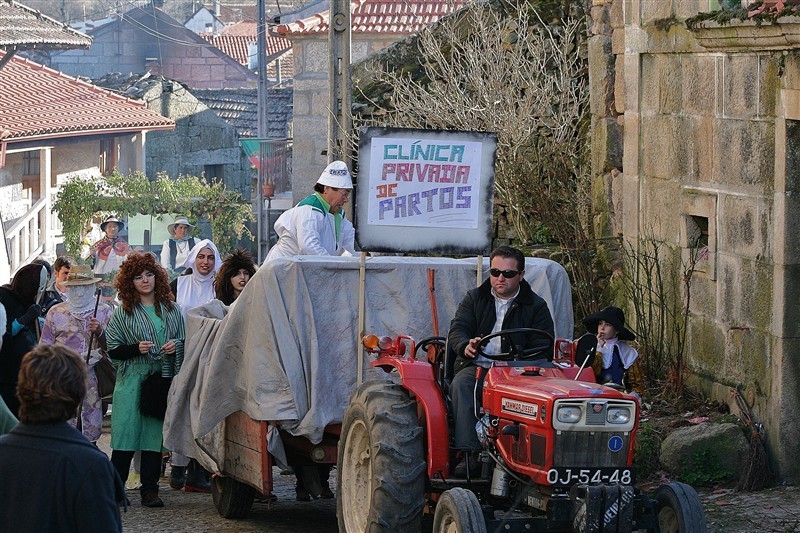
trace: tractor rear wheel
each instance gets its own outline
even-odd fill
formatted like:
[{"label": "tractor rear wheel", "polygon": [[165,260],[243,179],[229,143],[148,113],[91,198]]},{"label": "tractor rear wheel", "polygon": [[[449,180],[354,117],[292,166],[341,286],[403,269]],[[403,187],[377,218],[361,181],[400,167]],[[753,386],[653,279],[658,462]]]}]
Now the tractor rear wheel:
[{"label": "tractor rear wheel", "polygon": [[485,519],[479,501],[474,493],[462,488],[454,488],[443,492],[437,503],[434,516],[433,533],[487,533]]},{"label": "tractor rear wheel", "polygon": [[672,482],[659,488],[656,492],[654,498],[659,533],[705,533],[707,529],[702,504],[695,490],[689,485],[678,482]]},{"label": "tractor rear wheel", "polygon": [[243,518],[248,515],[254,501],[255,491],[253,487],[237,481],[229,477],[214,475],[210,481],[212,498],[214,504],[221,517],[228,518]]},{"label": "tractor rear wheel", "polygon": [[419,422],[416,403],[402,386],[391,382],[373,381],[362,384],[353,396],[344,415],[338,449],[337,490],[337,511],[339,531],[344,533],[418,531],[421,527],[426,466],[423,444],[423,432]]}]

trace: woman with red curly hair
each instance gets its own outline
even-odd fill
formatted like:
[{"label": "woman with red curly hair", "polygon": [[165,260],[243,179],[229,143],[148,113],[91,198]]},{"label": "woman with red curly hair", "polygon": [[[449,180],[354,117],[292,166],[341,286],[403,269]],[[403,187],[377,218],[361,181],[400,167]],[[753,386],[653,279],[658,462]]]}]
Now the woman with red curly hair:
[{"label": "woman with red curly hair", "polygon": [[113,450],[111,460],[125,483],[135,451],[141,450],[141,489],[142,505],[149,507],[163,507],[163,502],[158,495],[158,480],[160,475],[163,433],[163,420],[142,414],[140,406],[151,400],[139,397],[143,382],[150,374],[157,374],[165,378],[172,378],[182,365],[185,333],[183,317],[170,290],[168,275],[152,253],[133,252],[121,265],[115,284],[122,306],[115,310],[106,330],[109,355],[117,367],[117,379],[113,397],[113,408],[111,446]]}]

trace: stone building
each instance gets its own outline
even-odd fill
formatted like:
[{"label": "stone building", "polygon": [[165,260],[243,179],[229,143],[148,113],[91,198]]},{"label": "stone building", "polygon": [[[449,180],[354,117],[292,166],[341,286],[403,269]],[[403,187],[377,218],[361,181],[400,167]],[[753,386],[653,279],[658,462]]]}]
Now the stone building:
[{"label": "stone building", "polygon": [[[175,129],[167,134],[155,131],[148,137],[149,143],[146,155],[147,175],[153,179],[161,171],[174,178],[181,175],[192,175],[222,180],[227,189],[235,191],[247,199],[251,199],[254,173],[248,160],[239,143],[240,139],[256,137],[257,125],[257,89],[191,90],[179,83],[159,76],[111,74],[93,81],[97,85],[146,103],[151,110],[175,121]],[[288,104],[291,98],[291,89],[269,89],[268,124],[272,135],[284,137],[291,114]]]},{"label": "stone building", "polygon": [[51,54],[49,66],[75,76],[98,78],[112,72],[133,73],[148,72],[177,80],[193,89],[209,89],[257,87],[257,75],[152,4],[146,8],[133,7],[123,15],[89,31],[93,41],[90,50],[74,50]]},{"label": "stone building", "polygon": [[[329,110],[329,81],[328,24],[329,12],[327,0],[312,2],[293,13],[281,15],[275,33],[292,41],[294,62],[293,145],[292,189],[295,201],[302,199],[310,190],[327,162],[327,133]],[[442,17],[459,9],[466,2],[459,0],[358,0],[352,13],[351,64],[356,62],[421,29]]]},{"label": "stone building", "polygon": [[717,0],[592,0],[589,52],[593,138],[593,176],[601,191],[596,221],[612,219],[603,229],[634,244],[640,239],[652,239],[666,245],[684,264],[700,251],[700,258],[689,280],[690,300],[686,352],[692,380],[712,397],[730,402],[729,388],[741,388],[758,421],[765,423],[768,448],[781,479],[798,482],[800,470],[795,454],[800,436],[800,422],[795,414],[800,406],[800,307],[796,303],[800,290],[800,202],[796,196],[800,187],[800,53],[800,16],[771,21],[733,20],[725,26],[712,21],[701,22],[690,32],[685,19],[720,8]]}]

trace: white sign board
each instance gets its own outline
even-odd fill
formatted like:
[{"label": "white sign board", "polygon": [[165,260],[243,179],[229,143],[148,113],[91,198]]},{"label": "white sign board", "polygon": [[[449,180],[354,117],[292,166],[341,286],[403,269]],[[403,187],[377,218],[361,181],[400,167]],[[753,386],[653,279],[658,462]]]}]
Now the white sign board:
[{"label": "white sign board", "polygon": [[371,251],[480,254],[488,252],[491,245],[491,226],[493,201],[496,136],[492,133],[403,129],[397,128],[368,128],[361,131],[359,157],[359,177],[356,188],[356,228],[358,245],[363,249]]}]

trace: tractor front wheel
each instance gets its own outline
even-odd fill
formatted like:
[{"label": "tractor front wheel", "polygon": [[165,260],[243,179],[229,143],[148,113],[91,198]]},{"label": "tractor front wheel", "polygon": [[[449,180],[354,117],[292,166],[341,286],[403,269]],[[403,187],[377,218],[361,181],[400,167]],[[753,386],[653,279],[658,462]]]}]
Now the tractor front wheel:
[{"label": "tractor front wheel", "polygon": [[462,488],[454,488],[443,492],[437,503],[434,518],[433,533],[487,533],[485,519],[480,504],[474,493]]},{"label": "tractor front wheel", "polygon": [[337,512],[339,531],[344,533],[420,531],[423,505],[426,465],[423,447],[423,432],[419,422],[416,403],[402,386],[391,382],[372,382],[363,383],[353,396],[344,415],[338,449],[337,490]]},{"label": "tractor front wheel", "polygon": [[678,482],[672,482],[659,488],[656,492],[654,498],[659,533],[703,533],[707,532],[703,507],[698,495],[692,487],[686,484]]}]

